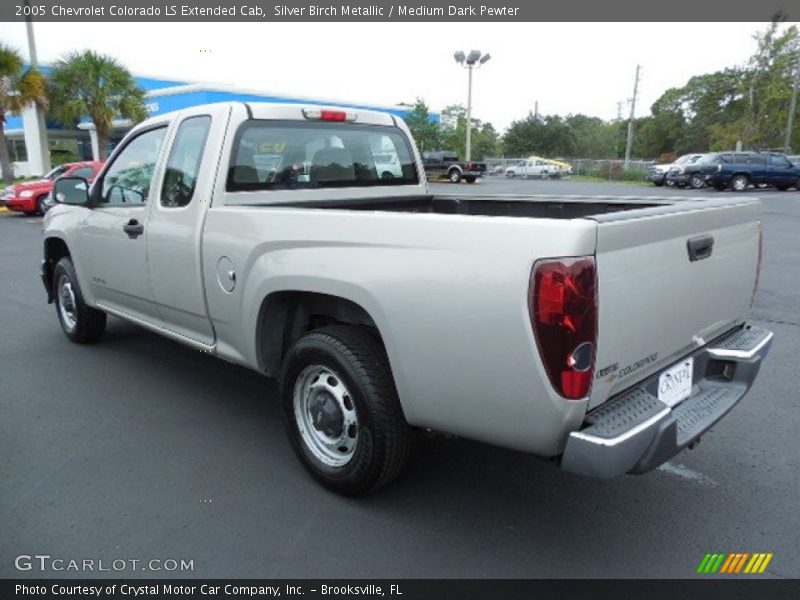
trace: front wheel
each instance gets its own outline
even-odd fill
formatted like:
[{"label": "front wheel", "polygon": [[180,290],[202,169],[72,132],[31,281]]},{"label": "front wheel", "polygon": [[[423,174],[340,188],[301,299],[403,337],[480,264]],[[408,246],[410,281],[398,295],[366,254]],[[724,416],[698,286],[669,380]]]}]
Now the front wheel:
[{"label": "front wheel", "polygon": [[743,175],[735,175],[731,180],[730,184],[732,189],[737,192],[745,191],[749,184],[749,180],[747,176]]},{"label": "front wheel", "polygon": [[457,169],[453,169],[449,172],[448,176],[450,182],[456,184],[460,182],[461,178],[461,174],[459,170]]},{"label": "front wheel", "polygon": [[391,482],[401,471],[407,459],[410,445],[410,433],[395,388],[386,353],[375,333],[365,327],[334,325],[315,330],[302,337],[289,351],[284,361],[281,380],[281,398],[289,439],[297,455],[310,474],[325,487],[343,495],[359,495],[369,493]]},{"label": "front wheel", "polygon": [[104,333],[106,326],[106,314],[87,305],[83,297],[72,262],[69,257],[64,257],[57,264],[54,270],[53,280],[56,311],[63,331],[70,340],[76,343],[89,343],[97,341]]},{"label": "front wheel", "polygon": [[689,186],[693,189],[702,189],[705,185],[705,181],[703,177],[699,174],[696,173],[691,175],[689,182]]},{"label": "front wheel", "polygon": [[37,210],[38,214],[43,215],[47,212],[46,200],[47,196],[43,195],[38,198],[37,203]]}]

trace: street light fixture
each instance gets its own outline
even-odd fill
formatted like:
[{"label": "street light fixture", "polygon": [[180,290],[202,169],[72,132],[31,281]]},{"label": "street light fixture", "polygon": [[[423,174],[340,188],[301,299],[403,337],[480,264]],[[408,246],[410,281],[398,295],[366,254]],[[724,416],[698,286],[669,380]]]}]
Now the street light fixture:
[{"label": "street light fixture", "polygon": [[458,51],[454,53],[454,57],[455,61],[468,70],[468,97],[466,119],[466,136],[465,161],[471,160],[471,106],[472,84],[472,74],[473,68],[478,68],[487,62],[491,57],[489,53],[483,54],[478,50],[473,50],[467,55],[462,51]]}]

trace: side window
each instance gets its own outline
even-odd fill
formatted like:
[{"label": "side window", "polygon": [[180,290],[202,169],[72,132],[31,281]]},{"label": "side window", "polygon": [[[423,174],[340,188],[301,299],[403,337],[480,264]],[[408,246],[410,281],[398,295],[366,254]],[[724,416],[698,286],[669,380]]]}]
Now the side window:
[{"label": "side window", "polygon": [[161,197],[161,205],[167,207],[183,207],[188,205],[192,199],[211,121],[209,116],[189,117],[181,123],[175,138],[166,169]]},{"label": "side window", "polygon": [[766,160],[764,156],[758,154],[754,154],[749,157],[748,163],[755,165],[762,166],[766,164]]},{"label": "side window", "polygon": [[160,148],[163,142],[167,127],[159,127],[145,132],[133,139],[127,144],[108,169],[103,179],[99,204],[122,205],[140,205],[145,203],[149,195],[151,182]]},{"label": "side window", "polygon": [[80,167],[71,173],[70,177],[79,177],[85,179],[91,179],[94,175],[94,169],[91,167]]},{"label": "side window", "polygon": [[769,160],[770,162],[770,166],[781,168],[788,168],[792,165],[787,158],[783,156],[779,155],[770,155]]}]

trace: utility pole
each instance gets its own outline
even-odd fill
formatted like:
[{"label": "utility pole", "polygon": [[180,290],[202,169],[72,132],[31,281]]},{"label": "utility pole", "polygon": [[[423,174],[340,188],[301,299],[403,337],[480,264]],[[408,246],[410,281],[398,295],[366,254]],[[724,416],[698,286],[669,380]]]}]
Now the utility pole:
[{"label": "utility pole", "polygon": [[786,127],[784,142],[784,152],[788,154],[791,152],[791,140],[794,116],[796,109],[798,91],[798,87],[800,87],[800,49],[799,49],[795,67],[794,79],[792,92]]},{"label": "utility pole", "polygon": [[534,119],[537,120],[538,120],[539,111],[538,110],[538,100],[535,101],[534,112]]},{"label": "utility pole", "polygon": [[628,168],[630,161],[630,157],[633,138],[633,128],[636,102],[638,91],[638,87],[640,76],[640,65],[636,65],[636,74],[633,95],[631,102],[631,106],[630,115],[628,123],[627,138],[625,154],[624,167],[626,169]]},{"label": "utility pole", "polygon": [[622,101],[618,101],[617,104],[617,121],[622,121],[622,105],[625,103]]}]

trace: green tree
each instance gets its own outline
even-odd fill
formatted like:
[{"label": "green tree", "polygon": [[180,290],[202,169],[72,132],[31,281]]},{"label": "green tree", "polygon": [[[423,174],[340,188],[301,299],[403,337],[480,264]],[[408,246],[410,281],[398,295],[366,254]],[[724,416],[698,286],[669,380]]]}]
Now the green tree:
[{"label": "green tree", "polygon": [[51,72],[49,81],[52,104],[51,114],[58,121],[65,125],[74,127],[82,117],[89,116],[96,129],[101,160],[106,157],[109,136],[112,130],[114,120],[123,118],[138,122],[148,117],[144,102],[144,91],[138,87],[129,71],[112,57],[101,55],[89,50],[70,54],[57,62]]},{"label": "green tree", "polygon": [[479,160],[483,160],[488,157],[499,155],[499,136],[492,124],[488,123],[479,123],[480,126],[475,128],[472,133],[472,154],[474,159]]},{"label": "green tree", "polygon": [[757,50],[751,58],[738,90],[746,107],[744,114],[735,120],[716,124],[712,130],[719,145],[729,145],[741,139],[747,147],[757,149],[782,148],[784,130],[800,51],[800,33],[795,24],[781,31],[780,22],[776,20],[770,24],[764,32],[756,33]]},{"label": "green tree", "polygon": [[428,106],[423,99],[417,98],[411,110],[406,113],[405,120],[420,151],[432,151],[438,149],[439,145],[440,132],[437,124],[432,120]]},{"label": "green tree", "polygon": [[530,112],[525,119],[513,121],[503,138],[505,153],[512,156],[525,156],[531,154],[536,154],[548,157],[568,157],[575,156],[577,141],[574,133],[565,119],[557,115],[535,116]]},{"label": "green tree", "polygon": [[0,163],[2,170],[2,178],[5,185],[13,183],[13,168],[11,164],[5,132],[5,115],[10,112],[18,115],[26,105],[33,103],[42,108],[47,108],[48,101],[44,79],[41,73],[34,69],[25,70],[21,56],[15,49],[0,43]]}]

